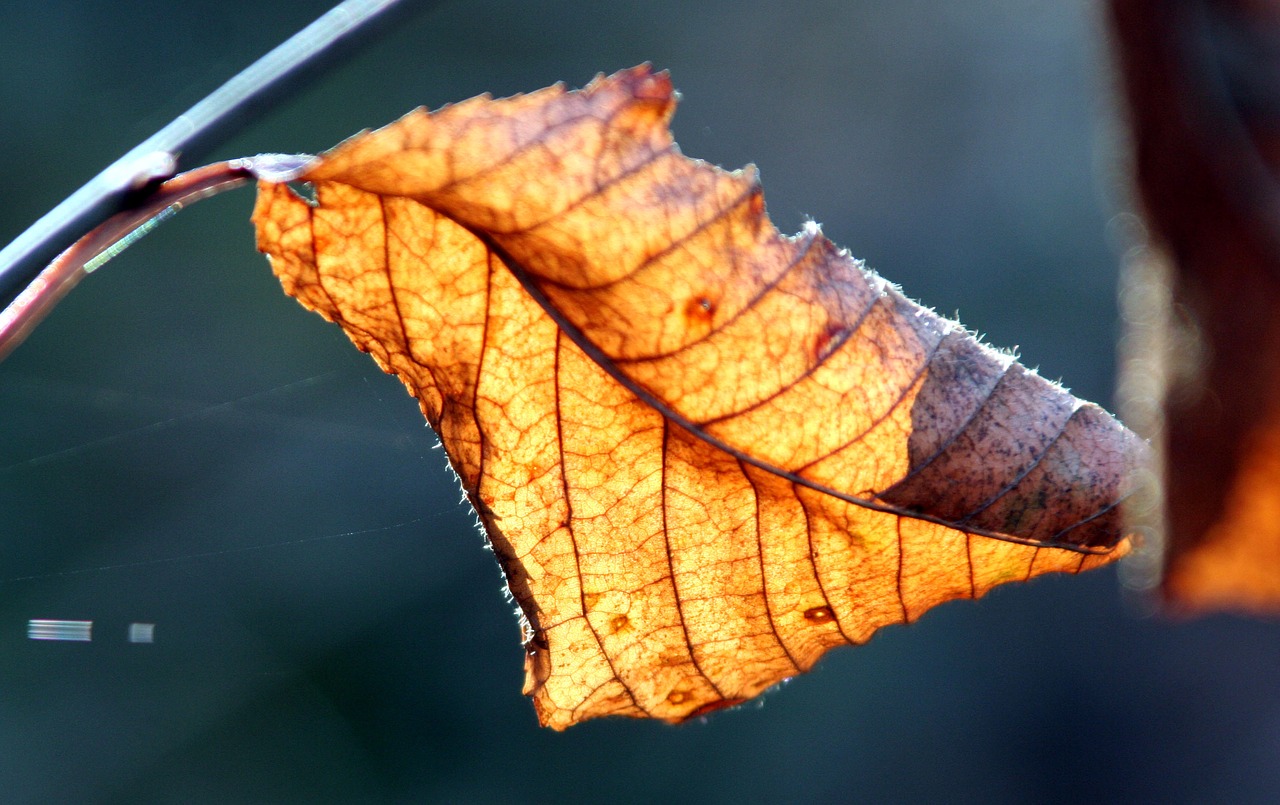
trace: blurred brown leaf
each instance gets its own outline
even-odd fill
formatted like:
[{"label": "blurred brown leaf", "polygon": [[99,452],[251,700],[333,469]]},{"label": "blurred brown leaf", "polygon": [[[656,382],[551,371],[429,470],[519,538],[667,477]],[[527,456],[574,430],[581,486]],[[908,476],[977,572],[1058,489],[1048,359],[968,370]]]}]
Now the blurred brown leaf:
[{"label": "blurred brown leaf", "polygon": [[569,93],[559,86],[503,101],[480,97],[430,113],[420,110],[377,132],[359,135],[322,157],[303,179],[316,187],[312,205],[282,185],[262,184],[255,216],[260,242],[288,293],[342,328],[419,399],[479,515],[524,618],[527,684],[542,722],[558,729],[603,715],[649,716],[676,722],[742,701],[811,666],[832,646],[864,642],[881,626],[912,621],[943,600],[980,597],[995,585],[1054,571],[1079,572],[1126,553],[1117,506],[1143,445],[1099,408],[1079,401],[904,296],[811,228],[783,238],[768,220],[753,169],[730,173],[680,155],[666,126],[676,104],[668,76],[640,66]]},{"label": "blurred brown leaf", "polygon": [[[1163,584],[1167,599],[1181,610],[1228,609],[1280,614],[1280,178],[1280,4],[1250,0],[1199,0],[1172,4],[1157,0],[1112,0],[1112,21],[1131,122],[1137,185],[1157,255],[1169,266],[1168,276],[1151,275],[1146,281],[1168,283],[1168,289],[1132,289],[1166,309],[1140,313],[1143,325],[1168,330],[1154,341],[1169,344],[1164,374],[1153,379],[1149,397],[1163,397],[1163,422],[1152,421],[1153,437],[1164,431],[1164,476],[1167,538]],[[1132,363],[1137,373],[1161,363],[1160,356],[1142,355]]]}]

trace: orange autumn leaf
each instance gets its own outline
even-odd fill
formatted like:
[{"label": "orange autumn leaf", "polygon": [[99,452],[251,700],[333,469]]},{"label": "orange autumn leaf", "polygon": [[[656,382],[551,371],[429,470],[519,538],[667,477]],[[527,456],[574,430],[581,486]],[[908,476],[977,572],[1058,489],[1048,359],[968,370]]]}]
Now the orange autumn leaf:
[{"label": "orange autumn leaf", "polygon": [[[1165,531],[1162,591],[1171,608],[1184,612],[1230,610],[1273,616],[1280,614],[1280,314],[1280,202],[1274,177],[1280,174],[1280,133],[1275,116],[1244,91],[1248,82],[1278,76],[1280,5],[1222,0],[1206,3],[1198,16],[1157,0],[1111,0],[1110,13],[1133,133],[1135,177],[1154,246],[1138,275],[1147,277],[1125,293],[1134,300],[1129,341],[1152,346],[1129,363],[1130,385],[1135,388],[1136,421],[1149,420],[1148,430],[1163,445],[1164,512],[1153,506],[1152,527]],[[1229,56],[1235,66],[1229,70],[1213,61]]]},{"label": "orange autumn leaf", "polygon": [[482,522],[523,617],[527,685],[542,723],[560,729],[598,715],[650,716],[676,722],[751,698],[779,681],[809,669],[829,647],[865,642],[879,627],[915,620],[936,603],[980,596],[998,584],[1055,571],[1075,572],[1105,564],[1128,550],[1117,509],[1143,445],[1099,407],[1081,402],[904,296],[811,228],[785,238],[769,223],[753,169],[730,173],[680,155],[667,126],[676,101],[667,75],[640,66],[568,93],[561,86],[502,100],[480,97],[431,113],[420,110],[381,130],[357,136],[320,158],[302,178],[316,188],[314,205],[280,184],[262,184],[255,214],[259,243],[289,294],[341,327],[418,398]]}]

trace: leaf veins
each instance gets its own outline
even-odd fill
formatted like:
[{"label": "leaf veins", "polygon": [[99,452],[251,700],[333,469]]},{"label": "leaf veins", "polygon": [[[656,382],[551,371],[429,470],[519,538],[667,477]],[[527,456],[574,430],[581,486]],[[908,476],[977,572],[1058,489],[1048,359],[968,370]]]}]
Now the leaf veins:
[{"label": "leaf veins", "polygon": [[560,86],[499,101],[481,97],[430,113],[420,109],[382,130],[357,136],[320,158],[303,178],[316,186],[314,207],[279,184],[262,184],[255,214],[259,243],[288,293],[341,328],[419,399],[483,524],[526,621],[526,687],[543,723],[559,729],[598,715],[630,715],[678,721],[736,704],[809,667],[830,647],[865,641],[881,626],[913,620],[943,600],[980,597],[995,585],[1053,571],[1076,572],[1106,563],[1128,551],[1117,509],[1143,445],[1101,409],[1076,399],[907,298],[812,229],[785,238],[769,223],[753,169],[730,173],[681,155],[667,128],[676,101],[668,76],[641,65],[569,93]]}]

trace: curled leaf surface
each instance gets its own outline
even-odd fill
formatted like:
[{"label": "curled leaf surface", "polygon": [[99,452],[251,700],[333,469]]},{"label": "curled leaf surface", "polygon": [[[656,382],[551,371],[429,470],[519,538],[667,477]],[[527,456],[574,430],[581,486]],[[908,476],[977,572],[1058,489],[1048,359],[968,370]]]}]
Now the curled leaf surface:
[{"label": "curled leaf surface", "polygon": [[279,184],[262,184],[255,216],[259,241],[288,293],[342,328],[419,399],[487,533],[525,620],[526,684],[542,723],[558,728],[603,715],[649,716],[676,722],[743,701],[812,666],[829,647],[865,642],[879,627],[913,620],[943,600],[978,597],[1002,582],[1097,567],[1128,551],[1117,508],[1142,444],[1101,409],[1078,400],[905,297],[811,227],[785,238],[769,223],[753,168],[731,173],[681,155],[668,132],[675,101],[669,78],[642,65],[570,93],[559,86],[507,99],[477,98],[430,113],[420,110],[379,131],[357,136],[320,158],[303,178],[316,186],[314,206]]}]

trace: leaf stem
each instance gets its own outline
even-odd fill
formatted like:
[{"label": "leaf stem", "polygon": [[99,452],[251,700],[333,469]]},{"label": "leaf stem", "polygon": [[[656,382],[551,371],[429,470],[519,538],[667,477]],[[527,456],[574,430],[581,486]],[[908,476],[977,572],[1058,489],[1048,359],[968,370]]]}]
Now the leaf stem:
[{"label": "leaf stem", "polygon": [[[91,247],[71,244],[93,239],[93,235],[83,235],[124,210],[150,210],[138,223],[150,220],[157,212],[148,198],[162,183],[176,175],[180,160],[189,164],[236,133],[252,119],[385,29],[394,17],[393,10],[406,11],[415,4],[406,0],[345,0],[282,43],[90,180],[0,251],[0,306],[8,306],[32,283],[42,284],[38,296],[39,315],[20,311],[18,317],[32,326],[84,273],[81,267],[50,273],[45,267],[58,255]],[[0,345],[0,358],[17,343],[6,329]],[[56,275],[58,292],[46,289]]]},{"label": "leaf stem", "polygon": [[274,181],[290,181],[312,159],[308,156],[262,155],[216,163],[180,174],[162,183],[132,206],[114,215],[79,239],[45,267],[0,314],[0,361],[13,351],[60,300],[84,277],[188,204],[243,185],[254,178],[264,178]]}]

